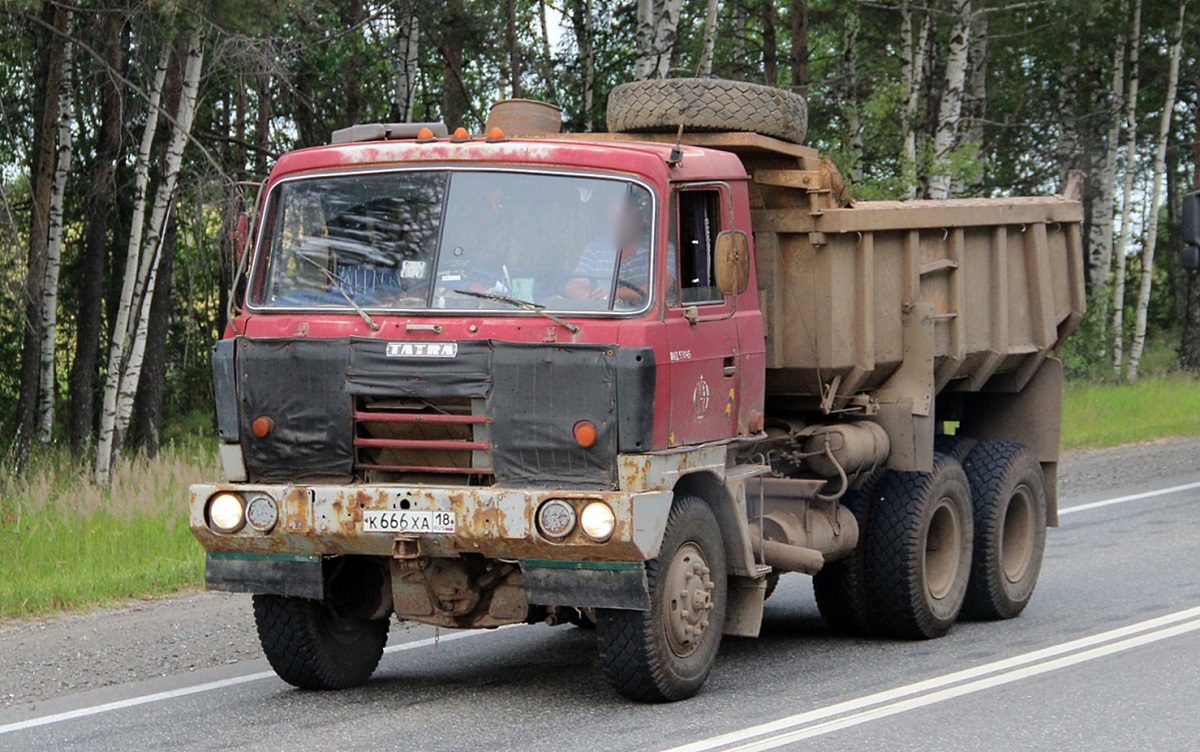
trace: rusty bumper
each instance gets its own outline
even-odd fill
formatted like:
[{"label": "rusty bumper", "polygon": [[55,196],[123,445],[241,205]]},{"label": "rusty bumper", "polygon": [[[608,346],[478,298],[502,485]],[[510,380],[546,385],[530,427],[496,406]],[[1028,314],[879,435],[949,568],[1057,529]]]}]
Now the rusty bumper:
[{"label": "rusty bumper", "polygon": [[[433,557],[452,557],[469,552],[499,559],[632,562],[649,560],[658,554],[673,494],[664,490],[640,492],[571,492],[544,490],[383,485],[327,485],[201,484],[190,487],[190,529],[206,550],[215,553],[351,555],[393,556],[399,541],[411,542],[415,536],[363,531],[362,519],[365,510],[419,510],[452,512],[456,522],[456,533],[419,536],[421,554]],[[536,528],[536,511],[548,499],[562,499],[579,508],[591,500],[604,500],[616,514],[616,528],[609,541],[594,543],[577,529],[561,540],[545,539]],[[247,526],[232,534],[218,533],[208,526],[206,508],[209,498],[223,490],[247,497],[263,493],[277,503],[280,515],[274,529],[264,533]]]}]

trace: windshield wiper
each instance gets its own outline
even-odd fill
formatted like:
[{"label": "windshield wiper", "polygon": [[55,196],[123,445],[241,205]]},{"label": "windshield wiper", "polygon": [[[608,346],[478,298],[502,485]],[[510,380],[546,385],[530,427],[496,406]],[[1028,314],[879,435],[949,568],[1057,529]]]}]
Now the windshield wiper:
[{"label": "windshield wiper", "polygon": [[482,299],[503,302],[527,310],[533,311],[546,318],[562,326],[572,333],[578,333],[579,327],[545,310],[542,305],[501,294],[458,289],[454,293]]},{"label": "windshield wiper", "polygon": [[339,278],[322,265],[310,259],[301,253],[297,253],[295,256],[315,267],[324,274],[335,288],[356,312],[373,331],[378,331],[380,326],[363,308],[356,303],[343,287]]}]

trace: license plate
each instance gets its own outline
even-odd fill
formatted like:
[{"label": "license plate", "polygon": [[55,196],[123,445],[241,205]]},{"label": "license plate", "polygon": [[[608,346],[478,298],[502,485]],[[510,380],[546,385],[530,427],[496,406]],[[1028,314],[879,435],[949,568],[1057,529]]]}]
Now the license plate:
[{"label": "license plate", "polygon": [[455,518],[453,512],[437,511],[363,510],[363,532],[374,532],[422,534],[455,534]]}]

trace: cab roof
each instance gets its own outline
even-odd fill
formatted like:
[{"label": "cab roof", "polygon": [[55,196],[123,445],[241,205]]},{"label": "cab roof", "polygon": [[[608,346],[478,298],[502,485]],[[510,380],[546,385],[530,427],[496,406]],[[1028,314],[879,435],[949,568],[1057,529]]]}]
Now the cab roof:
[{"label": "cab roof", "polygon": [[515,138],[491,141],[479,136],[462,142],[444,137],[427,141],[407,140],[379,140],[314,147],[288,152],[280,157],[271,175],[271,182],[303,172],[388,167],[418,164],[547,167],[604,170],[638,175],[653,182],[748,179],[745,168],[735,154],[722,150],[685,144],[679,145],[683,159],[673,168],[667,164],[675,144],[616,139],[606,134],[593,140],[586,136]]}]

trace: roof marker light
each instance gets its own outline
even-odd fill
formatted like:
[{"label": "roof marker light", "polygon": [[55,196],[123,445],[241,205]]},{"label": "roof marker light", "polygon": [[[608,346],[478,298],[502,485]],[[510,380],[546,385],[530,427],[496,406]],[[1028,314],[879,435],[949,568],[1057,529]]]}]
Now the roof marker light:
[{"label": "roof marker light", "polygon": [[416,140],[419,142],[429,142],[435,140],[435,135],[431,129],[427,127],[422,127],[417,134]]},{"label": "roof marker light", "polygon": [[468,141],[470,137],[466,129],[462,127],[458,127],[454,132],[451,140],[454,142],[463,142]]},{"label": "roof marker light", "polygon": [[487,135],[487,141],[492,143],[499,142],[506,140],[506,136],[500,127],[492,127]]}]

